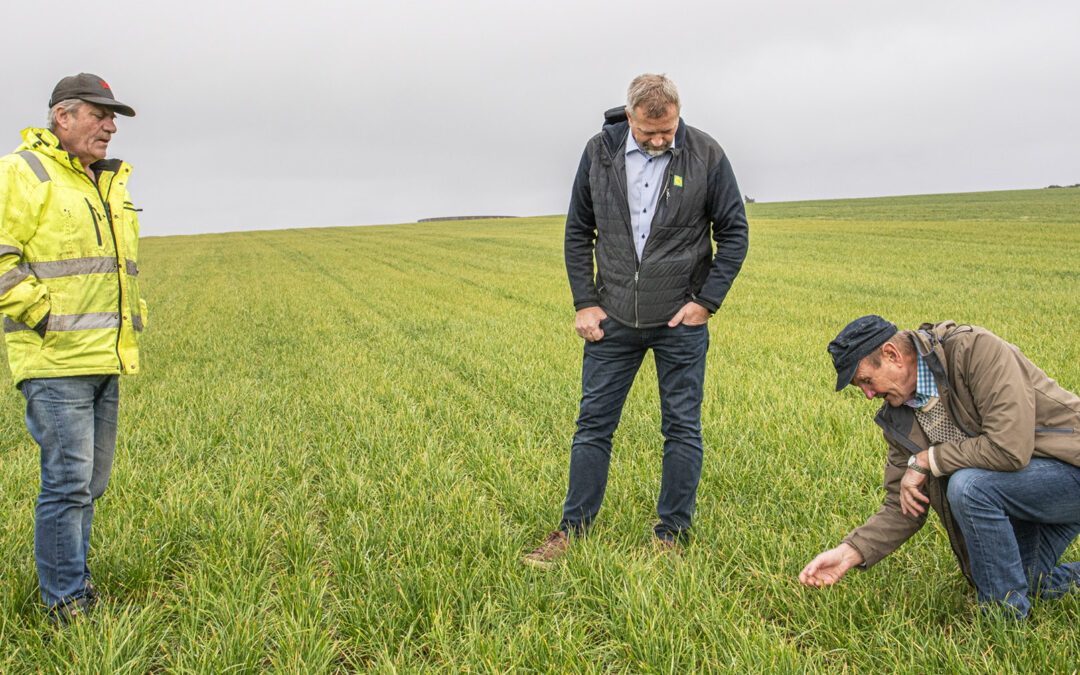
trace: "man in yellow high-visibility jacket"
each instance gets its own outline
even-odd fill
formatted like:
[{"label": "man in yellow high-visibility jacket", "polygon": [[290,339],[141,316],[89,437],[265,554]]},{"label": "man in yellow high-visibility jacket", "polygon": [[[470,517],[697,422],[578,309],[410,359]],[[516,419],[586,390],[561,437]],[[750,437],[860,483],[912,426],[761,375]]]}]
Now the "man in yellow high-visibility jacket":
[{"label": "man in yellow high-visibility jacket", "polygon": [[115,448],[120,374],[134,374],[139,370],[137,341],[145,323],[145,303],[140,299],[137,283],[138,219],[126,187],[132,167],[120,161],[104,159],[112,134],[116,132],[115,115],[135,116],[132,108],[116,100],[108,84],[98,76],[85,73],[61,79],[49,100],[49,129],[29,128],[22,132],[23,143],[11,154],[0,158],[0,306],[10,368],[16,385],[27,400],[26,425],[41,449],[41,491],[36,502],[35,555],[41,593],[51,623],[65,623],[91,610],[99,596],[91,584],[87,560],[95,500],[103,494],[110,476]]}]

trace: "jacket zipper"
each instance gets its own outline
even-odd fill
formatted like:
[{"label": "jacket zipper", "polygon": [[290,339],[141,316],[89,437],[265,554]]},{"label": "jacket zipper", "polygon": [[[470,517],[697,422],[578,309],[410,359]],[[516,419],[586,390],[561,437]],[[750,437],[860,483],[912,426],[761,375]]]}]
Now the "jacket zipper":
[{"label": "jacket zipper", "polygon": [[[123,282],[120,268],[123,263],[120,259],[119,249],[110,207],[107,201],[101,192],[99,184],[83,171],[86,177],[93,185],[103,206],[113,240],[114,248],[114,255],[117,261],[118,305],[118,328],[115,349],[121,372],[124,368],[124,362],[120,352],[120,341],[123,324]],[[112,181],[117,173],[113,171],[113,175],[110,179],[110,189]],[[98,243],[101,244],[100,231],[98,231]],[[95,229],[97,224],[95,217]]]},{"label": "jacket zipper", "polygon": [[634,298],[635,320],[635,328],[639,328],[639,301],[638,282],[640,265],[640,261],[638,261],[634,276]]},{"label": "jacket zipper", "polygon": [[664,207],[666,208],[670,194],[671,179],[673,172],[673,166],[675,158],[673,154],[665,170],[663,191],[658,198],[653,220],[654,223],[658,221],[662,212],[660,208]]},{"label": "jacket zipper", "polygon": [[[673,170],[674,152],[665,170],[664,183],[664,190],[657,200],[657,206],[652,222],[656,223],[660,213],[659,209],[661,201],[666,204],[669,195],[670,179]],[[640,328],[639,311],[639,277],[641,261],[635,254],[634,291],[634,305],[635,315],[634,328]],[[627,187],[625,183],[625,176],[618,176],[613,157],[610,157],[609,166],[615,176],[617,182],[620,186],[623,195],[627,194]],[[636,248],[631,224],[627,222],[627,230],[632,248],[636,253]],[[645,253],[644,247],[642,253],[642,259]],[[627,134],[631,133],[628,129]]]},{"label": "jacket zipper", "polygon": [[[123,286],[123,275],[121,271],[125,263],[120,257],[118,242],[115,230],[114,220],[112,216],[111,209],[106,200],[101,194],[100,187],[95,185],[98,189],[98,193],[105,207],[106,214],[109,220],[110,235],[112,235],[114,247],[114,252],[117,262],[118,304],[118,311],[117,315],[118,325],[116,344],[116,349],[118,360],[123,371],[124,366],[124,362],[120,354],[120,342],[123,326],[124,313],[123,308],[124,291]],[[109,190],[111,193],[111,183],[117,174],[114,171],[109,183]]]},{"label": "jacket zipper", "polygon": [[[670,178],[673,172],[674,154],[672,154],[664,175],[664,189],[657,199],[657,203],[651,223],[658,224],[661,212],[661,204],[666,205],[669,194],[670,184]],[[639,288],[638,284],[640,268],[642,260],[637,259],[634,277],[634,296],[635,318],[635,328],[639,328]],[[642,250],[642,258],[643,260],[648,244],[648,239],[646,245]],[[631,245],[636,249],[634,245],[633,234],[631,229]],[[650,233],[652,228],[650,224]]]},{"label": "jacket zipper", "polygon": [[98,247],[102,246],[102,240],[97,215],[93,207],[89,201],[89,199],[84,197],[84,200],[92,216]]}]

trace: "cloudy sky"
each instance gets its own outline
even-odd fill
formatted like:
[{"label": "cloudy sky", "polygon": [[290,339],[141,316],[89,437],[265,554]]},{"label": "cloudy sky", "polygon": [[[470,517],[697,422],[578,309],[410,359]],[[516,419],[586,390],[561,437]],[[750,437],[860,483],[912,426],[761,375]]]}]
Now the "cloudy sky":
[{"label": "cloudy sky", "polygon": [[370,2],[189,0],[183,3],[112,0],[106,4],[56,0],[8,20],[0,51],[5,67],[0,130],[13,150],[24,126],[44,126],[48,96],[59,77],[82,71],[100,74],[139,116],[121,120],[109,152],[136,167],[130,187],[142,212],[143,236],[268,228],[396,223],[437,216],[554,214],[565,211],[572,176],[586,139],[598,130],[604,109],[624,103],[626,84],[640,72],[666,72],[681,88],[684,122],[709,132],[726,148],[744,193],[768,201],[1024,188],[1080,182],[1080,1],[879,1],[667,2],[560,0],[540,3],[488,0]]}]

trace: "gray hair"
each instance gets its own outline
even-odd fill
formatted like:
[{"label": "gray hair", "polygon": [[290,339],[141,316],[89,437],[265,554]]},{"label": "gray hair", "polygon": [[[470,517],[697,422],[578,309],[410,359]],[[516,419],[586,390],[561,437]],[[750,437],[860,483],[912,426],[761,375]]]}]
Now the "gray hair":
[{"label": "gray hair", "polygon": [[892,344],[903,354],[909,358],[916,356],[916,349],[913,340],[916,331],[905,329],[899,331],[865,358],[869,360],[870,365],[875,368],[880,366],[882,361],[883,351],[884,344]]},{"label": "gray hair", "polygon": [[57,114],[60,110],[66,113],[75,113],[85,102],[80,99],[74,98],[70,99],[66,99],[57,103],[50,108],[48,116],[48,129],[55,133],[57,126]]},{"label": "gray hair", "polygon": [[632,115],[637,107],[642,107],[647,117],[657,118],[663,117],[667,114],[669,105],[675,105],[677,113],[682,110],[678,92],[674,83],[663,74],[651,74],[647,73],[638,76],[631,83],[627,92],[627,107]]}]

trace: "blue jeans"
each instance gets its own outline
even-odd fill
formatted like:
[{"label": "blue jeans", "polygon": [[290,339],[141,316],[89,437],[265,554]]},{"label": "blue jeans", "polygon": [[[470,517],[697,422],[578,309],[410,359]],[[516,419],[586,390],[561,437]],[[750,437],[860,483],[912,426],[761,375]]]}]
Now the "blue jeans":
[{"label": "blue jeans", "polygon": [[21,382],[19,388],[27,401],[26,424],[31,435],[41,448],[41,490],[37,500],[35,524],[35,555],[42,599],[48,609],[83,596],[90,578],[87,560],[94,510],[94,501],[105,492],[114,458],[119,391],[117,374],[30,379]]},{"label": "blue jeans", "polygon": [[660,523],[655,526],[656,536],[663,539],[681,539],[691,526],[703,457],[700,416],[709,333],[707,325],[634,329],[607,317],[601,324],[605,336],[600,341],[585,343],[582,372],[582,394],[576,432],[572,443],[568,490],[560,529],[569,533],[584,534],[599,511],[607,483],[613,435],[619,423],[624,402],[647,351],[653,349],[658,380],[664,441],[661,487],[657,508]]},{"label": "blue jeans", "polygon": [[949,479],[947,497],[955,518],[965,538],[980,603],[1002,604],[1013,610],[1018,617],[1026,617],[1031,605],[1029,597],[1055,598],[1073,591],[1080,582],[1080,563],[1058,564],[1059,558],[1080,531],[1080,468],[1053,459],[1033,458],[1025,468],[1014,472],[1001,472],[970,468],[959,470]]}]

